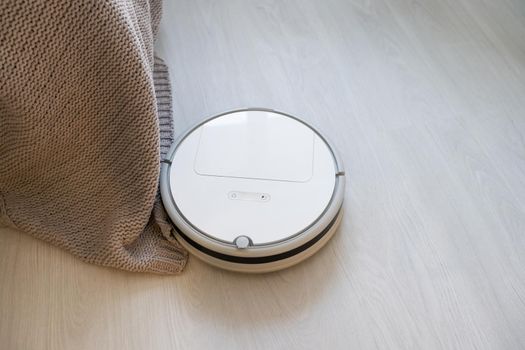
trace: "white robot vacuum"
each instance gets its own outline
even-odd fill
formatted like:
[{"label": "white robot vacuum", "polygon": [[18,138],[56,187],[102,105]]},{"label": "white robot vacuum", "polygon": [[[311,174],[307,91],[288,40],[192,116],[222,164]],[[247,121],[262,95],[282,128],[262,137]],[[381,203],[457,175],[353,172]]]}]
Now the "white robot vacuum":
[{"label": "white robot vacuum", "polygon": [[306,123],[293,116],[272,110],[257,108],[250,108],[231,111],[214,116],[192,128],[175,142],[162,164],[160,182],[162,201],[176,229],[175,237],[189,252],[206,262],[221,268],[242,272],[269,272],[289,267],[313,255],[332,237],[341,220],[345,178],[341,162],[333,148],[322,135]]}]

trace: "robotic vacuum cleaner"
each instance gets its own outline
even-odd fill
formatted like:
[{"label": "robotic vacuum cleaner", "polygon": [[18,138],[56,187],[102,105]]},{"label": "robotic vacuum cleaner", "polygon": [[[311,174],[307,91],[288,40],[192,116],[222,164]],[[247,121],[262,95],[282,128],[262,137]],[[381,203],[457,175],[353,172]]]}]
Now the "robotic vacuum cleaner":
[{"label": "robotic vacuum cleaner", "polygon": [[206,262],[221,268],[242,272],[269,272],[289,267],[313,255],[331,238],[341,221],[345,177],[341,162],[327,140],[308,124],[288,114],[266,109],[251,108],[231,111],[214,116],[192,128],[174,143],[161,167],[160,187],[163,203],[176,229],[175,237],[191,253]]}]

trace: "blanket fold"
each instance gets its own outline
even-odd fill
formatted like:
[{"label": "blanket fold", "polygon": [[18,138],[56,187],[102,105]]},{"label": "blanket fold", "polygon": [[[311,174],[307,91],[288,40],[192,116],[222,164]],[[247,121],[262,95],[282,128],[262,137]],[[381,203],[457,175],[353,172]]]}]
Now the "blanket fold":
[{"label": "blanket fold", "polygon": [[160,0],[94,0],[72,1],[50,0],[5,0],[0,3],[0,221],[65,249],[87,262],[134,271],[165,273],[179,273],[185,265],[187,253],[171,236],[171,228],[163,218],[158,188],[161,151],[166,152],[173,139],[171,96],[167,66],[153,54],[153,42],[161,14]]}]

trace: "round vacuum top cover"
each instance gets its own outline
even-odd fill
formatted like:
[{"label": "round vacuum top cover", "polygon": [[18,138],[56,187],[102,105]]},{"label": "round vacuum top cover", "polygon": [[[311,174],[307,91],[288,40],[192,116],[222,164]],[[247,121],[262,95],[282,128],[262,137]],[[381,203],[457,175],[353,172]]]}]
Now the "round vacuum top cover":
[{"label": "round vacuum top cover", "polygon": [[185,135],[170,154],[171,162],[168,175],[171,198],[175,208],[186,223],[209,238],[231,244],[240,236],[249,237],[253,246],[272,244],[289,238],[307,229],[320,218],[331,201],[336,183],[337,164],[334,154],[323,138],[308,125],[290,116],[268,110],[243,110],[220,115],[201,124]]}]

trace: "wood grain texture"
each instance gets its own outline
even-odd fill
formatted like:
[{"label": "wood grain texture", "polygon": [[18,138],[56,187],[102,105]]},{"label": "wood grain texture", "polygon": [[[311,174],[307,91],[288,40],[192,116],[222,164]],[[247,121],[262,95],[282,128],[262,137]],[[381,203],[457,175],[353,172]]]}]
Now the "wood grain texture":
[{"label": "wood grain texture", "polygon": [[520,0],[483,1],[457,0],[258,0],[166,0],[158,50],[170,66],[174,89],[175,123],[178,133],[205,117],[218,112],[244,106],[270,107],[297,115],[317,126],[339,148],[349,176],[343,223],[338,234],[321,252],[306,262],[282,272],[256,276],[219,271],[192,258],[182,276],[167,277],[126,273],[84,264],[63,251],[7,228],[0,232],[0,348],[9,349],[525,349],[525,3]]}]

